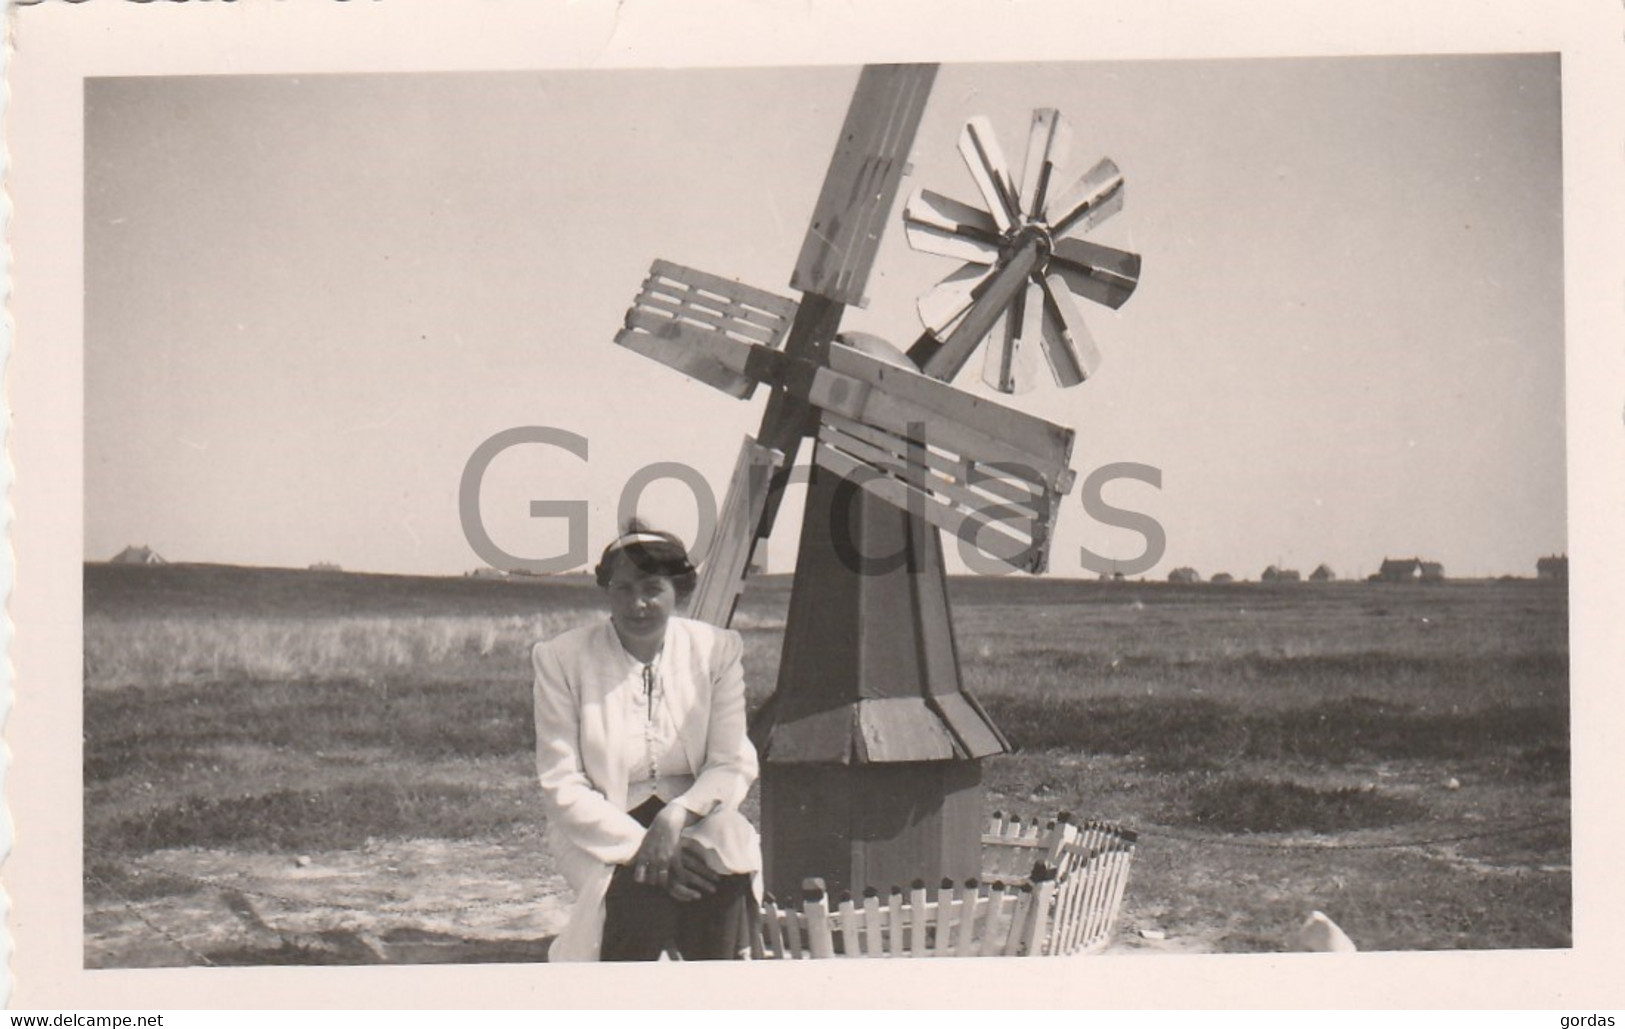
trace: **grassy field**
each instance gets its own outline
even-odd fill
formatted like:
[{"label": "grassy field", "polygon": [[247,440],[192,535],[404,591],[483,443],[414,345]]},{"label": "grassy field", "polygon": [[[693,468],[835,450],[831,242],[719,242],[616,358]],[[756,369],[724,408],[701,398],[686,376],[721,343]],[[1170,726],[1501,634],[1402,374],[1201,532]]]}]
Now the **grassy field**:
[{"label": "grassy field", "polygon": [[[1247,951],[1276,950],[1312,909],[1324,910],[1364,949],[1565,947],[1571,939],[1566,591],[1536,583],[1173,585],[1012,579],[956,579],[953,608],[966,681],[1021,751],[985,764],[989,810],[1051,816],[1062,809],[1138,828],[1142,836],[1116,950]],[[530,641],[597,616],[597,591],[584,579],[488,581],[197,566],[86,566],[84,788],[87,964],[94,966],[242,962],[531,959],[562,917],[560,885],[540,844],[526,652]],[[773,688],[789,583],[773,576],[751,585],[736,624],[745,634],[753,706]]]}]

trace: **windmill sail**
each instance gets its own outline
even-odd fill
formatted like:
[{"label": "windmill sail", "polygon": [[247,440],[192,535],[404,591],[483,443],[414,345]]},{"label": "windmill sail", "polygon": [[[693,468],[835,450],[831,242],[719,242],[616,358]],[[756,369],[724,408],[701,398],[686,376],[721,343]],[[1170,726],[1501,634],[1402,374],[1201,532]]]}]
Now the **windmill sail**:
[{"label": "windmill sail", "polygon": [[1045,352],[1056,380],[1063,388],[1083,381],[1097,369],[1102,358],[1087,326],[1067,290],[1065,281],[1055,281],[1060,277],[1053,274],[1044,281],[1046,311]]},{"label": "windmill sail", "polygon": [[1036,219],[1044,212],[1053,175],[1057,166],[1066,164],[1070,150],[1071,130],[1055,109],[1034,110],[1020,192],[1020,196],[1027,219]]},{"label": "windmill sail", "polygon": [[917,190],[905,205],[905,235],[911,247],[919,251],[987,265],[993,264],[999,256],[999,228],[987,213],[973,206],[927,190]]},{"label": "windmill sail", "polygon": [[1139,255],[1081,240],[1062,239],[1056,245],[1049,268],[1061,275],[1069,289],[1081,296],[1114,309],[1120,308],[1134,292],[1140,275],[1141,259]]},{"label": "windmill sail", "polygon": [[689,617],[723,627],[729,624],[743,587],[756,541],[755,528],[760,518],[772,472],[782,464],[784,455],[747,437],[741,447],[707,555],[701,567],[698,583],[689,608]]},{"label": "windmill sail", "polygon": [[975,263],[966,263],[918,299],[917,308],[922,321],[929,331],[943,338],[970,307],[991,272],[987,266]]},{"label": "windmill sail", "polygon": [[1121,210],[1123,203],[1123,176],[1113,161],[1104,157],[1045,209],[1045,217],[1055,236],[1084,232]]},{"label": "windmill sail", "polygon": [[983,380],[1002,393],[1020,393],[1032,387],[1036,353],[1041,351],[1055,381],[1064,388],[1084,381],[1100,364],[1100,356],[1073,299],[1074,295],[1115,309],[1124,304],[1139,283],[1140,256],[1077,238],[1122,208],[1124,191],[1123,174],[1109,158],[1102,158],[1068,187],[1059,189],[1057,175],[1070,150],[1071,133],[1057,110],[1034,110],[1019,187],[1014,183],[987,119],[971,117],[960,136],[960,151],[988,210],[918,189],[905,209],[905,234],[914,250],[968,262],[919,299],[918,308],[927,333],[912,350],[928,374],[949,382],[982,342],[991,339],[983,364]]},{"label": "windmill sail", "polygon": [[973,179],[987,206],[993,220],[1001,232],[1010,231],[1019,216],[1019,201],[1001,149],[987,119],[979,116],[970,119],[962,132],[959,143],[959,150]]},{"label": "windmill sail", "polygon": [[858,487],[954,535],[1014,568],[1037,573],[1047,567],[1048,547],[1060,497],[1069,491],[1074,478],[1069,466],[1073,435],[1070,429],[979,399],[924,375],[888,364],[834,343],[829,366],[812,379],[810,394],[822,410],[815,463],[852,481]]},{"label": "windmill sail", "polygon": [[791,280],[793,288],[844,304],[862,306],[868,277],[936,73],[937,65],[869,65],[863,69]]},{"label": "windmill sail", "polygon": [[729,366],[726,356],[742,346],[758,345],[770,348],[781,347],[798,307],[795,302],[749,286],[665,261],[656,261],[626,317],[623,329],[614,341],[741,399],[750,398],[758,381]]},{"label": "windmill sail", "polygon": [[1024,290],[1016,296],[1007,313],[1002,332],[1005,344],[1001,347],[988,347],[984,361],[983,380],[992,387],[1007,394],[1026,393],[1036,384],[1036,354],[1042,346],[1041,337],[1045,312],[1043,287],[1030,281]]}]

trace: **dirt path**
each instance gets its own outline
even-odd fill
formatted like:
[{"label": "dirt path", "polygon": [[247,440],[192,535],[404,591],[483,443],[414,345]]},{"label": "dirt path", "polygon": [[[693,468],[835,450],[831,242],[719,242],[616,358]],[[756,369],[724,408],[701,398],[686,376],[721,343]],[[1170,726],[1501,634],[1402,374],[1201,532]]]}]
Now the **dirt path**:
[{"label": "dirt path", "polygon": [[359,850],[315,854],[299,857],[211,850],[170,850],[149,855],[130,869],[145,877],[179,879],[195,888],[187,892],[142,899],[102,896],[87,900],[85,962],[89,968],[222,964],[308,964],[538,961],[567,918],[568,890],[535,845],[421,840],[382,843]]}]

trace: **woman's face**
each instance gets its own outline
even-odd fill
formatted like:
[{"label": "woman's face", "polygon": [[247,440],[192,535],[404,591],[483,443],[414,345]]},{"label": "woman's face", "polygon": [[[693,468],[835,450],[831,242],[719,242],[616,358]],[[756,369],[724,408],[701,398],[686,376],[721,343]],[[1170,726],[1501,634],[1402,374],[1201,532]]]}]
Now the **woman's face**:
[{"label": "woman's face", "polygon": [[671,579],[642,572],[629,560],[623,556],[614,561],[614,568],[606,588],[613,622],[623,637],[641,641],[653,641],[663,637],[668,620],[676,612],[677,598]]}]

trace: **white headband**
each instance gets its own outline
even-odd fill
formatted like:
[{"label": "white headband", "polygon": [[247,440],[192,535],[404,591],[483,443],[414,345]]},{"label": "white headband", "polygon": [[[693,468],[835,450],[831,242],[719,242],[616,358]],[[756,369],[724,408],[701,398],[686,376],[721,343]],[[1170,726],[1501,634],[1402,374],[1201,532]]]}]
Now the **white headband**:
[{"label": "white headband", "polygon": [[621,536],[611,543],[608,549],[612,551],[620,549],[633,544],[661,543],[672,544],[673,541],[666,537],[658,534],[646,532],[633,532]]}]

